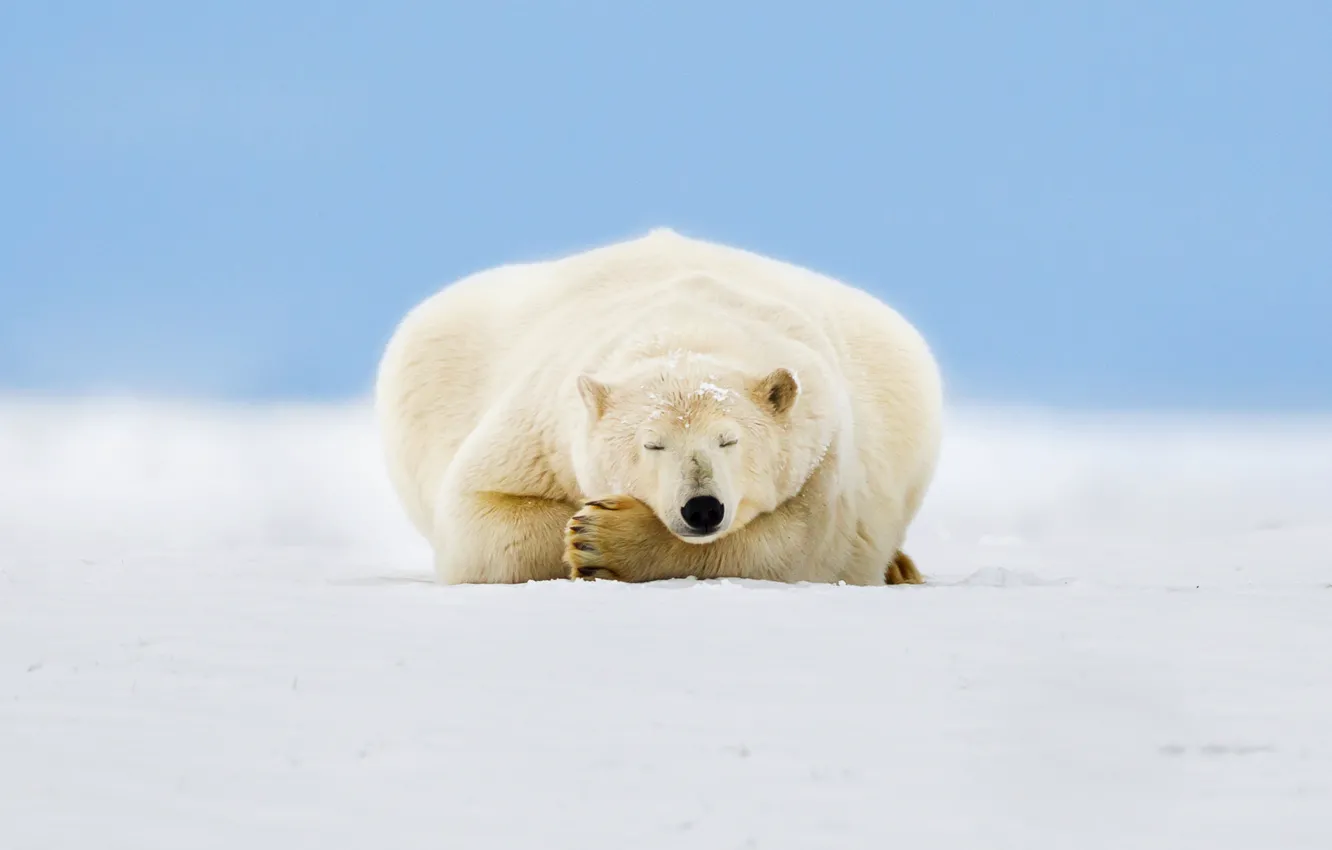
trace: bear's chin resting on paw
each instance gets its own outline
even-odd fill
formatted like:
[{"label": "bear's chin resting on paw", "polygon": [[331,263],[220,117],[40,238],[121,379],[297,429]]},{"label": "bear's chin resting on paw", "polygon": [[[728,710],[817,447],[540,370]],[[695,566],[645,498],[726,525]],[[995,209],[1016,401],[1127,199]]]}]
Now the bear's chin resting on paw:
[{"label": "bear's chin resting on paw", "polygon": [[[649,506],[632,497],[620,495],[587,501],[569,521],[565,529],[564,561],[573,580],[608,580],[630,582],[644,582],[676,578],[705,578],[744,577],[747,573],[736,564],[735,575],[727,574],[725,553],[713,551],[727,548],[724,539],[700,546],[681,541],[663,525]],[[923,579],[911,558],[899,550],[884,572],[885,584],[922,584]]]},{"label": "bear's chin resting on paw", "polygon": [[900,549],[933,476],[940,439],[943,388],[927,344],[903,317],[865,292],[789,263],[659,230],[642,237],[556,260],[498,267],[454,283],[414,308],[395,330],[381,361],[374,398],[391,481],[409,517],[434,550],[436,574],[443,583],[517,583],[568,576],[637,582],[688,577],[878,585],[920,583],[920,573]]}]

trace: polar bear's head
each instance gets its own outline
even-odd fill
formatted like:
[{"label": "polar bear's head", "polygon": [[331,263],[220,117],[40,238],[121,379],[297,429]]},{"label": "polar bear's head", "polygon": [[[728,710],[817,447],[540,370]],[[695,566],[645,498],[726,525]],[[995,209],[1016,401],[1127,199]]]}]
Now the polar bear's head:
[{"label": "polar bear's head", "polygon": [[740,528],[755,517],[772,510],[795,493],[803,479],[793,475],[793,440],[800,441],[799,428],[791,427],[802,389],[793,370],[781,367],[755,376],[708,363],[691,364],[648,364],[636,373],[605,382],[588,375],[578,376],[577,385],[587,416],[572,452],[581,486],[592,495],[629,495],[648,505],[675,536],[690,543],[707,543]]}]

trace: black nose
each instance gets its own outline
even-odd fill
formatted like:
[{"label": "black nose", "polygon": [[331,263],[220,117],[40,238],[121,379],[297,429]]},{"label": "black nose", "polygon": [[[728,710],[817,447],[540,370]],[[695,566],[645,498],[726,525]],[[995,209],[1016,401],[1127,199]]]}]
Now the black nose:
[{"label": "black nose", "polygon": [[724,506],[719,500],[711,496],[700,496],[689,499],[680,511],[685,522],[692,530],[705,533],[715,530],[721,523],[724,516]]}]

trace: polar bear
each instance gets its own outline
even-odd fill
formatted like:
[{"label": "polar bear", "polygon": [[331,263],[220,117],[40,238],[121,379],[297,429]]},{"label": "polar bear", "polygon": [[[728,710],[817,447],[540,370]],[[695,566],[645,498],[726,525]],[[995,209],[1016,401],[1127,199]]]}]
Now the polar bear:
[{"label": "polar bear", "polygon": [[659,229],[640,237],[555,260],[497,267],[460,280],[419,304],[402,320],[385,349],[376,380],[375,405],[391,480],[409,517],[434,550],[436,574],[443,583],[511,583],[567,577],[640,581],[684,577],[723,577],[874,585],[921,582],[920,574],[900,546],[933,477],[941,436],[942,385],[937,365],[924,339],[902,316],[865,292],[787,262]]}]

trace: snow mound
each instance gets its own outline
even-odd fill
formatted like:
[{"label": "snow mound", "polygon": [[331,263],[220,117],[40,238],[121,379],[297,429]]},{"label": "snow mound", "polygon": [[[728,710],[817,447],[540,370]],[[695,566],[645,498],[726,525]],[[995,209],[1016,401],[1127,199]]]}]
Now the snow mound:
[{"label": "snow mound", "polygon": [[1027,570],[998,567],[986,567],[977,570],[954,584],[960,585],[994,587],[1026,587],[1059,586],[1071,583],[1071,579],[1046,578]]}]

